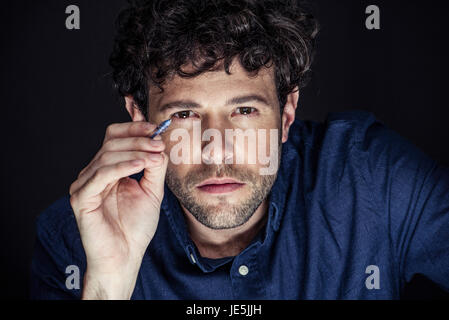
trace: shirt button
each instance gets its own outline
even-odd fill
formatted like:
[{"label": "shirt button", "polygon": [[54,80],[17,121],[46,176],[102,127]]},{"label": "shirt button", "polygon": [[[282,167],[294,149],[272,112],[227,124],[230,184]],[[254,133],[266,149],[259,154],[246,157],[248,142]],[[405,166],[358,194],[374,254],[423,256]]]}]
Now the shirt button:
[{"label": "shirt button", "polygon": [[193,255],[194,254],[190,254],[190,257],[193,263],[196,264],[196,261]]},{"label": "shirt button", "polygon": [[240,274],[240,275],[245,276],[249,273],[249,270],[247,266],[245,265],[241,265],[238,270]]}]

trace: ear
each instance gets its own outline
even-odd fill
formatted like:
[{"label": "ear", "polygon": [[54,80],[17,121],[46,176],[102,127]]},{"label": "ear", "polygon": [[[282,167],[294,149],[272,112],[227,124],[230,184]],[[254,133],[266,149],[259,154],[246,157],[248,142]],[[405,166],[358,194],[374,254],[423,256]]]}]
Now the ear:
[{"label": "ear", "polygon": [[299,89],[297,86],[294,91],[287,96],[287,101],[283,111],[282,118],[282,143],[285,143],[288,139],[289,131],[290,127],[295,120],[296,111],[299,99]]},{"label": "ear", "polygon": [[139,109],[132,96],[126,96],[125,99],[125,106],[131,118],[134,122],[141,121],[146,121],[145,117]]}]

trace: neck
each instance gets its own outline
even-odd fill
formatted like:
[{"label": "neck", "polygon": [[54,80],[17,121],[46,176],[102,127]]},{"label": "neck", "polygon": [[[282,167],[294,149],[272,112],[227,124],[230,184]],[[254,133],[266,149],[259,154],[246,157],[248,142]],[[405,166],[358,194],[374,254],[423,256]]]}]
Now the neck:
[{"label": "neck", "polygon": [[267,200],[264,200],[249,220],[241,226],[232,229],[218,230],[211,229],[198,222],[188,210],[182,206],[186,220],[189,233],[192,240],[197,247],[201,256],[207,258],[216,259],[226,257],[236,256],[239,254],[248,246],[258,233],[265,225],[267,221]]}]

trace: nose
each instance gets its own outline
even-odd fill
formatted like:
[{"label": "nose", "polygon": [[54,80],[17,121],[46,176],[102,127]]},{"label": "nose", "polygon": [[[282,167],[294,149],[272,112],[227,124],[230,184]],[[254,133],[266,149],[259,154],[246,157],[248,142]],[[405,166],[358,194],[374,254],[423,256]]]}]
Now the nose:
[{"label": "nose", "polygon": [[202,142],[201,155],[203,163],[208,164],[231,164],[234,156],[233,153],[233,138],[229,139],[226,139],[226,129],[232,129],[232,125],[225,120],[217,117],[208,117],[202,120]]},{"label": "nose", "polygon": [[221,141],[221,137],[216,138],[216,135],[214,135],[213,141],[209,143],[202,148],[202,155],[201,153],[203,163],[208,164],[232,164],[234,155],[233,154],[233,146],[229,143]]}]

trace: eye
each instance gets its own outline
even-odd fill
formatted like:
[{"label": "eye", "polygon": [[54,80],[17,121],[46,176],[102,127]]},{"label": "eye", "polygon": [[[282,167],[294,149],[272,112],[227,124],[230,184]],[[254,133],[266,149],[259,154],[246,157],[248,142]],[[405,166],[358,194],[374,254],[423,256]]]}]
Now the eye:
[{"label": "eye", "polygon": [[178,112],[173,114],[172,117],[177,118],[182,120],[183,119],[187,119],[196,115],[195,114],[193,111],[187,110],[185,111]]},{"label": "eye", "polygon": [[238,115],[248,115],[255,114],[257,111],[258,110],[252,107],[239,107],[239,109],[238,107],[234,113]]}]

